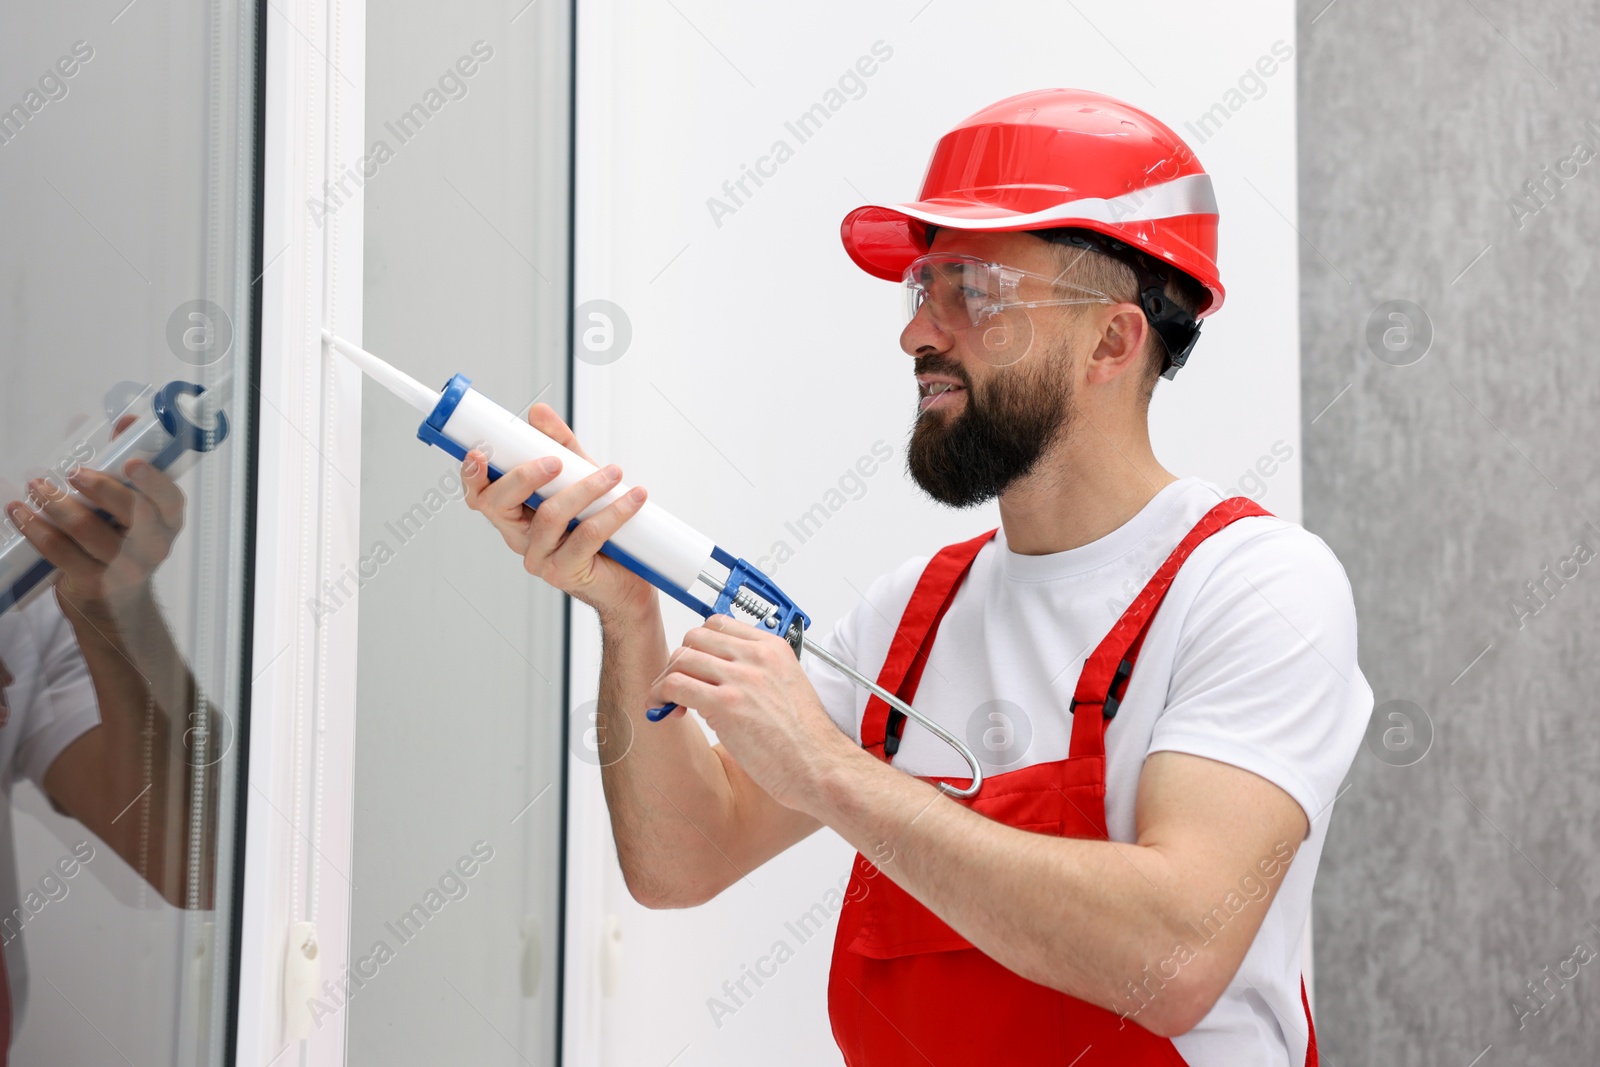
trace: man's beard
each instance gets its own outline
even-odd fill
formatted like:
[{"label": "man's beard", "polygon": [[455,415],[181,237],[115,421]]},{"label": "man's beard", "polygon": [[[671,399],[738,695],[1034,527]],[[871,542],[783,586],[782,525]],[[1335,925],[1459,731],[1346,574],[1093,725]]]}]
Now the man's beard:
[{"label": "man's beard", "polygon": [[[1071,401],[1070,378],[1064,374],[1030,378],[1013,370],[996,373],[977,391],[960,365],[937,356],[922,356],[916,361],[918,373],[948,374],[967,386],[963,410],[955,414],[938,412],[920,413],[913,425],[906,468],[918,485],[934,499],[953,508],[968,508],[994,498],[1033,469],[1040,457],[1068,426]],[[1053,368],[1058,362],[1050,359],[1041,365]]]}]

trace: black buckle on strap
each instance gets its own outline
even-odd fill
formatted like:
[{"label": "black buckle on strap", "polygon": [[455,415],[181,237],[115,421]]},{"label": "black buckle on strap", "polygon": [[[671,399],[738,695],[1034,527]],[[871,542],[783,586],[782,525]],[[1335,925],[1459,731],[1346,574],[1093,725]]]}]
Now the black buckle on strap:
[{"label": "black buckle on strap", "polygon": [[1119,664],[1108,689],[1108,693],[1104,706],[1104,717],[1109,720],[1114,717],[1120,706],[1121,697],[1117,694],[1119,687],[1124,686],[1131,675],[1133,664],[1129,659],[1123,659]]},{"label": "black buckle on strap", "polygon": [[891,709],[886,722],[886,729],[884,743],[884,753],[886,757],[892,757],[897,754],[906,718],[904,714],[896,709]]},{"label": "black buckle on strap", "polygon": [[[1107,696],[1101,705],[1104,718],[1108,720],[1114,718],[1120,706],[1121,698],[1118,694],[1118,689],[1126,684],[1131,675],[1133,662],[1124,658],[1119,664],[1108,687]],[[1074,715],[1080,703],[1074,698],[1068,710]],[[1091,706],[1093,702],[1082,702],[1082,706]]]}]

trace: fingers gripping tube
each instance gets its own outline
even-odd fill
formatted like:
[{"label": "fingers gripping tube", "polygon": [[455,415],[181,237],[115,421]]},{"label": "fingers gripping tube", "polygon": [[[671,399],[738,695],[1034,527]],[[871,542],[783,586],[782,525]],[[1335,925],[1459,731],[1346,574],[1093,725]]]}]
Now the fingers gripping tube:
[{"label": "fingers gripping tube", "polygon": [[[699,580],[719,593],[714,606],[699,605],[698,609],[706,618],[715,613],[732,615],[735,607],[753,617],[757,626],[768,632],[784,635],[798,657],[806,650],[859,685],[874,693],[894,708],[928,730],[956,751],[971,770],[970,783],[962,789],[940,781],[937,787],[947,795],[966,799],[977,794],[983,784],[983,770],[977,758],[966,743],[804,635],[810,619],[763,573],[742,559],[735,559],[719,547],[714,550],[714,558],[730,568],[726,582],[702,570]],[[661,720],[678,707],[674,702],[646,710],[647,718],[653,722]]]}]

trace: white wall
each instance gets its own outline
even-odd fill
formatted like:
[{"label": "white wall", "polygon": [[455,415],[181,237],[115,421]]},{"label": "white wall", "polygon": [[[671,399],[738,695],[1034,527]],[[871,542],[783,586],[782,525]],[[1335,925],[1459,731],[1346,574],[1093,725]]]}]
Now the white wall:
[{"label": "white wall", "polygon": [[[910,361],[898,349],[902,295],[854,268],[837,239],[840,217],[863,200],[913,198],[935,139],[971,111],[1016,92],[1055,85],[1096,89],[1141,105],[1181,132],[1213,175],[1223,216],[1221,263],[1229,296],[1185,372],[1159,387],[1151,415],[1157,454],[1169,468],[1232,487],[1281,439],[1296,455],[1254,495],[1288,519],[1300,518],[1297,284],[1294,62],[1284,65],[1204,143],[1184,127],[1218,102],[1275,42],[1295,43],[1292,8],[1276,1],[1233,5],[1226,19],[1190,4],[1016,3],[983,9],[933,0],[867,6],[831,0],[798,8],[704,0],[579,4],[577,303],[604,297],[623,308],[633,328],[630,348],[609,365],[577,364],[575,418],[584,444],[729,550],[756,560],[784,538],[797,552],[775,575],[825,631],[883,571],[996,523],[994,507],[958,514],[931,505],[903,475],[902,443],[914,413]],[[574,763],[568,1005],[569,1063],[838,1063],[825,1012],[830,936],[795,946],[783,923],[810,908],[846,871],[850,851],[826,830],[695,911],[651,914],[628,899],[608,841],[594,768]],[[879,439],[897,454],[803,546],[783,526],[809,508]],[[799,145],[783,124],[820,99],[879,40],[893,53],[812,139]],[[714,1024],[706,1000],[782,937],[799,950],[738,1014]],[[705,202],[782,137],[795,154],[719,227]],[[598,662],[592,613],[575,608],[573,701],[592,699]],[[598,940],[608,915],[621,933],[608,997],[600,988]],[[670,638],[695,623],[692,613],[669,607]]]}]

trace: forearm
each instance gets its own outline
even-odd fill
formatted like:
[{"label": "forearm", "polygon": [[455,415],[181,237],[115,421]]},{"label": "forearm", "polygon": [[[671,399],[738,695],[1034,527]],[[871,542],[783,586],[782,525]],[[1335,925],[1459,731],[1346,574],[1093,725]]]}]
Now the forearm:
[{"label": "forearm", "polygon": [[[976,814],[939,793],[933,786],[895,770],[863,752],[842,760],[814,813],[868,857],[878,857],[880,869],[986,954],[1023,977],[1118,1012],[1130,1007],[1126,983],[1141,981],[1172,955],[1175,944],[1194,938],[1184,927],[1191,915],[1181,874],[1160,849],[1115,842],[1057,837],[1015,829]],[[1176,976],[1184,981],[1165,983],[1158,1009],[1138,1021],[1160,1033],[1169,1019],[1189,1019],[1213,985],[1197,960]]]},{"label": "forearm", "polygon": [[[162,677],[163,669],[142,654],[133,645],[158,643],[158,639],[136,635],[150,625],[167,632],[153,605],[138,604],[114,613],[103,607],[78,604],[63,598],[61,606],[74,631],[93,684],[102,733],[110,759],[105,762],[94,806],[116,816],[137,799],[139,803],[118,821],[113,836],[123,836],[129,825],[138,825],[138,807],[147,806],[160,822],[171,792],[170,751],[175,742],[173,709],[181,706],[171,681]],[[160,848],[159,841],[150,841],[152,854]]]},{"label": "forearm", "polygon": [[734,796],[720,758],[697,723],[684,714],[653,723],[646,719],[650,685],[666,666],[669,654],[657,598],[650,598],[648,610],[602,616],[602,663],[596,727],[603,783],[621,867],[631,893],[642,902],[655,907],[688,906],[709,898],[741,875],[729,858]]},{"label": "forearm", "polygon": [[[225,742],[213,709],[203,700],[152,595],[143,594],[114,611],[98,604],[61,603],[74,631],[95,691],[100,723],[84,754],[68,749],[47,777],[47,784],[69,812],[91,829],[175,905],[209,906],[211,876],[217,746]],[[205,797],[190,798],[194,760],[188,746],[203,724],[208,741]],[[198,821],[205,870],[189,871],[190,840]],[[198,902],[189,900],[191,873],[200,879]],[[194,803],[203,805],[197,821]]]}]

